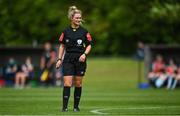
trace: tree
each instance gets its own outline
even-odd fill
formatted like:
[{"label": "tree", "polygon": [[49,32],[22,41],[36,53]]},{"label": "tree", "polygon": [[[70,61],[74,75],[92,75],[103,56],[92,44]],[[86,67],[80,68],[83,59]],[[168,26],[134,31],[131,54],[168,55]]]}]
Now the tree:
[{"label": "tree", "polygon": [[135,50],[137,41],[144,41],[145,43],[158,44],[180,44],[180,34],[179,30],[180,24],[180,2],[177,0],[131,0],[133,1],[125,0],[96,0],[98,1],[86,0],[77,1],[71,0],[5,0],[1,0],[0,3],[0,45],[30,45],[35,39],[41,44],[47,41],[51,41],[57,44],[59,36],[64,28],[69,25],[69,21],[67,18],[67,11],[69,6],[75,5],[83,11],[83,17],[85,21],[83,24],[90,32],[94,39],[94,46],[91,53],[98,55],[125,55],[132,54]]}]

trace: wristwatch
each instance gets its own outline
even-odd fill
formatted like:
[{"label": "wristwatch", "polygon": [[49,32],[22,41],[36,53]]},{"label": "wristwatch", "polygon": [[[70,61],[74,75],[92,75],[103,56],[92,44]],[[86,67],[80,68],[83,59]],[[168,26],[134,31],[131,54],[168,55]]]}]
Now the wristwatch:
[{"label": "wristwatch", "polygon": [[87,56],[86,52],[85,54],[84,52],[85,56]]},{"label": "wristwatch", "polygon": [[59,57],[57,60],[58,63],[59,60],[62,61],[61,57],[60,59]]}]

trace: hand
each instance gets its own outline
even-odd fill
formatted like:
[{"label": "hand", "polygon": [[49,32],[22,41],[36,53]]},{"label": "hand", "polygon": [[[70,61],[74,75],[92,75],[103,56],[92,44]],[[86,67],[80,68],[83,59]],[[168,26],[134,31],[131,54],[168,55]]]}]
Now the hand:
[{"label": "hand", "polygon": [[56,69],[60,68],[61,64],[62,66],[62,61],[60,60],[58,60],[56,64]]},{"label": "hand", "polygon": [[87,55],[83,54],[79,57],[79,61],[81,62],[85,62],[86,56]]}]

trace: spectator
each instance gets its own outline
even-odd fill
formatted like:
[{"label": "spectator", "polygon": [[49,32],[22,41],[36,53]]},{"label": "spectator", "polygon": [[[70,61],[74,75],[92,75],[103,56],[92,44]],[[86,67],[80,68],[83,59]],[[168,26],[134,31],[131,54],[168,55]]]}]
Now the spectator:
[{"label": "spectator", "polygon": [[160,88],[164,83],[167,77],[166,76],[164,73],[165,71],[165,64],[161,55],[157,55],[155,60],[152,64],[152,65],[151,69],[152,68],[150,73],[148,74],[148,78],[150,82],[150,84],[154,85],[155,87]]},{"label": "spectator", "polygon": [[172,86],[173,79],[177,76],[175,76],[176,74],[175,73],[177,69],[177,67],[173,59],[170,59],[169,62],[168,66],[166,68],[166,74],[168,79],[167,83],[168,81],[167,85],[167,89],[170,89]]},{"label": "spectator", "polygon": [[23,89],[25,86],[25,82],[26,84],[27,77],[31,78],[35,75],[34,74],[33,75],[34,71],[33,65],[31,61],[31,58],[29,57],[27,57],[25,63],[26,64],[24,64],[19,67],[15,77],[15,88],[18,88]]},{"label": "spectator", "polygon": [[137,43],[137,48],[135,58],[138,60],[143,60],[144,58],[144,43],[140,41]]},{"label": "spectator", "polygon": [[178,81],[180,81],[180,67],[178,67],[177,72],[177,76],[176,74],[175,79],[172,85],[172,88],[170,89],[175,89],[177,85]]},{"label": "spectator", "polygon": [[27,81],[29,81],[33,79],[34,77],[34,66],[32,62],[32,58],[31,57],[27,57],[25,62],[25,66],[26,66],[28,70],[27,74],[28,72],[27,77]]},{"label": "spectator", "polygon": [[9,86],[13,85],[14,83],[14,79],[16,74],[17,68],[17,64],[14,58],[12,57],[10,58],[9,59],[7,65],[5,68],[5,77],[6,85]]},{"label": "spectator", "polygon": [[50,84],[53,85],[54,83],[54,67],[56,60],[56,54],[55,50],[52,49],[52,46],[50,42],[46,42],[44,45],[44,49],[45,49],[43,54],[42,55],[41,59],[40,60],[40,66],[41,72],[40,81],[43,82],[41,83],[46,85]]}]

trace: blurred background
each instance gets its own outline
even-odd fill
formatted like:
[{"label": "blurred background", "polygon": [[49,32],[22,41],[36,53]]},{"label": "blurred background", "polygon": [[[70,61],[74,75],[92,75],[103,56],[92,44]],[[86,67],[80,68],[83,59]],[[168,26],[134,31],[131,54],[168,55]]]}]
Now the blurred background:
[{"label": "blurred background", "polygon": [[94,39],[94,47],[91,55],[112,55],[116,56],[123,55],[130,55],[135,52],[136,45],[137,41],[142,41],[146,43],[157,44],[168,44],[172,45],[180,43],[180,35],[179,31],[180,23],[180,13],[179,15],[180,8],[180,4],[179,0],[135,0],[131,1],[127,0],[105,0],[107,1],[101,0],[96,1],[88,0],[81,0],[81,2],[72,0],[28,0],[24,1],[18,0],[0,0],[0,33],[0,42],[1,46],[10,46],[29,45],[38,44],[36,45],[42,44],[47,41],[50,41],[54,44],[58,44],[58,39],[63,29],[69,24],[69,20],[67,18],[67,11],[70,5],[75,5],[83,11],[83,19],[86,21],[83,24],[89,31],[92,35]]},{"label": "blurred background", "polygon": [[[63,29],[69,25],[69,21],[67,18],[67,11],[70,5],[75,5],[83,11],[83,19],[84,21],[83,26],[89,30],[93,38],[93,48],[89,57],[126,57],[142,61],[145,59],[146,64],[145,68],[149,71],[150,64],[157,54],[162,54],[163,50],[167,61],[169,55],[167,49],[172,47],[173,54],[178,60],[177,54],[180,42],[180,34],[179,30],[180,24],[180,2],[177,0],[152,0],[148,1],[144,0],[135,0],[131,1],[123,0],[99,0],[95,2],[90,0],[75,1],[71,0],[50,0],[28,0],[24,1],[18,0],[0,0],[0,33],[1,67],[6,67],[8,60],[12,59],[18,64],[22,64],[27,57],[33,57],[32,62],[36,68],[40,67],[40,60],[45,49],[44,45],[47,41],[51,44],[51,48],[57,53],[58,44],[59,44],[58,40]],[[138,71],[139,76],[143,75],[141,71],[143,68],[139,64]],[[145,45],[152,47],[146,49],[144,54]],[[0,74],[4,73],[2,68]],[[20,61],[16,61],[17,58]],[[174,45],[176,50],[174,50]],[[146,71],[145,75],[147,75]]]},{"label": "blurred background", "polygon": [[[132,100],[133,105],[136,106],[138,102],[147,105],[148,100],[150,105],[168,105],[168,103],[179,105],[177,101],[179,94],[176,90],[174,94],[168,94],[163,91],[154,91],[152,88],[175,89],[175,87],[179,87],[178,82],[180,79],[180,70],[179,66],[180,62],[180,14],[180,0],[91,0],[10,0],[0,0],[0,87],[1,95],[7,98],[0,101],[5,107],[0,110],[3,114],[8,114],[8,107],[13,108],[13,106],[9,101],[11,95],[18,97],[15,90],[5,87],[11,87],[19,89],[28,88],[32,88],[23,91],[19,92],[20,96],[26,95],[22,93],[30,92],[25,97],[29,98],[33,96],[27,96],[31,93],[39,92],[38,96],[43,97],[52,95],[56,102],[56,106],[51,104],[53,108],[58,107],[57,101],[60,99],[55,97],[60,95],[51,93],[60,93],[58,88],[48,90],[51,94],[44,94],[44,89],[38,88],[33,88],[34,87],[47,87],[62,86],[63,77],[62,69],[57,70],[54,68],[57,57],[59,42],[59,37],[61,33],[70,23],[67,16],[69,6],[76,5],[82,12],[82,16],[84,21],[83,26],[91,33],[93,40],[92,52],[88,56],[88,67],[85,82],[85,92],[87,93],[84,97],[89,103],[85,105],[93,106],[93,100],[99,101],[96,105],[100,104],[99,107],[104,106],[100,97],[104,98],[104,102],[113,99],[114,96],[119,96],[120,103],[131,104],[124,99],[119,92],[120,90],[128,98],[137,98]],[[150,88],[152,95],[137,91],[137,87],[142,89]],[[157,62],[165,67],[159,70],[158,76],[156,74],[157,70],[154,68]],[[180,113],[177,107],[176,111],[166,110],[166,113],[173,114]],[[19,113],[26,114],[38,113],[19,110]],[[52,60],[49,70],[43,66]],[[18,110],[14,108],[9,114],[18,114]],[[108,106],[113,105],[120,107],[114,101],[111,105],[107,103]],[[172,69],[170,64],[173,64],[173,76],[171,71],[167,72]],[[131,95],[131,91],[136,91],[138,94]],[[156,101],[165,96],[165,98],[161,100],[156,104]],[[88,95],[92,96],[93,99],[88,99]],[[156,114],[162,114],[164,110],[161,112],[156,112]],[[39,109],[41,115],[44,110]],[[22,104],[26,107],[25,100]],[[168,99],[173,96],[176,99]],[[147,110],[144,114],[150,114]],[[19,102],[12,101],[17,105]],[[104,88],[108,85],[106,92]],[[107,98],[108,93],[112,94]],[[98,94],[101,90],[103,94]],[[167,104],[163,102],[169,100]],[[26,75],[22,72],[26,71]],[[56,114],[54,110],[51,112]],[[117,112],[121,114],[125,112]],[[36,110],[38,106],[33,109]],[[126,111],[125,114],[130,112]],[[162,77],[158,80],[158,77]],[[159,75],[161,72],[162,76]],[[147,96],[142,96],[146,94]]]}]

